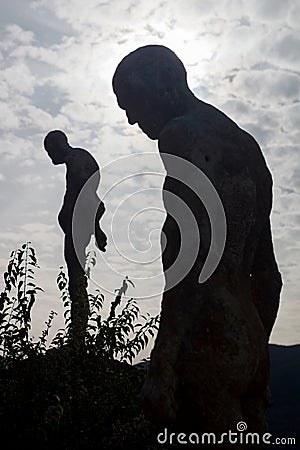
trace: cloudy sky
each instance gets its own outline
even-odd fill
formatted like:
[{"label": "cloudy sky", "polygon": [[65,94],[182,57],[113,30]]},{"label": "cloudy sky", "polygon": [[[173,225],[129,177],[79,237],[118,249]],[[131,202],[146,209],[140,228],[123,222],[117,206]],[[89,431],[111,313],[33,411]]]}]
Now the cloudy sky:
[{"label": "cloudy sky", "polygon": [[[53,166],[43,150],[43,139],[49,130],[60,128],[67,133],[71,146],[89,149],[102,167],[102,181],[99,192],[105,199],[107,211],[102,224],[109,237],[109,247],[104,257],[98,253],[98,262],[90,285],[92,290],[99,286],[107,295],[119,286],[125,274],[135,281],[136,287],[128,290],[129,295],[137,297],[143,311],[158,312],[163,284],[159,251],[159,232],[165,216],[161,201],[161,186],[165,174],[157,154],[156,144],[141,133],[137,127],[128,125],[123,111],[118,108],[111,86],[111,80],[117,64],[129,52],[142,45],[157,43],[169,46],[181,58],[187,69],[189,85],[197,96],[221,109],[256,138],[261,146],[274,180],[274,196],[272,224],[276,255],[284,281],[279,316],[271,338],[272,343],[291,344],[300,343],[299,260],[299,238],[300,219],[299,206],[300,184],[299,156],[300,128],[300,7],[295,0],[252,0],[206,0],[138,1],[118,0],[109,2],[94,0],[11,0],[7,2],[1,0],[0,21],[1,32],[0,51],[0,125],[1,129],[0,166],[0,267],[3,274],[11,250],[18,248],[23,242],[30,241],[36,250],[41,268],[38,274],[38,282],[45,289],[34,311],[33,333],[37,336],[51,309],[62,312],[55,281],[60,265],[64,264],[62,253],[63,237],[56,218],[62,202],[65,170],[64,166]],[[57,328],[62,322],[61,315],[56,322]]]}]

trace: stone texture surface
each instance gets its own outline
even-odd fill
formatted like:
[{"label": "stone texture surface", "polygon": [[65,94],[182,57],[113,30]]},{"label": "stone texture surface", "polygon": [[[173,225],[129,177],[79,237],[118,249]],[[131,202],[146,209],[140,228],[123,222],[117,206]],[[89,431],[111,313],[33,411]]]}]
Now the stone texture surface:
[{"label": "stone texture surface", "polygon": [[[120,107],[125,110],[130,124],[137,122],[142,130],[152,139],[157,139],[167,174],[163,194],[167,217],[162,230],[164,249],[162,259],[166,280],[166,287],[163,295],[160,327],[151,357],[147,379],[143,389],[144,409],[147,416],[160,424],[170,424],[181,430],[222,432],[236,429],[236,424],[241,420],[247,421],[249,430],[263,432],[267,430],[265,414],[269,373],[268,339],[277,314],[282,281],[274,256],[269,217],[272,205],[272,178],[258,144],[249,134],[237,126],[230,118],[214,107],[197,99],[188,88],[185,69],[174,53],[162,46],[147,46],[136,50],[122,60],[114,75],[113,86]],[[211,230],[208,215],[201,201],[187,186],[170,176],[171,171],[166,154],[186,159],[199,168],[212,182],[223,204],[227,223],[227,238],[221,261],[212,276],[203,284],[198,284],[198,277],[207,255],[211,239]],[[195,262],[186,276],[174,286],[168,281],[168,270],[176,261],[182,242],[182,231],[173,216],[169,192],[184,202],[192,212],[197,222],[201,238],[201,245]]]}]

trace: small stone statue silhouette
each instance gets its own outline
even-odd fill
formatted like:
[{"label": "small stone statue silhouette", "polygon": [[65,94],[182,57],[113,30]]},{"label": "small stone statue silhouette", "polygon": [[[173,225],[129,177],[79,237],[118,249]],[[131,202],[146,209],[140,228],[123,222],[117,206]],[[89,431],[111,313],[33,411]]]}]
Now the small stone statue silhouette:
[{"label": "small stone statue silhouette", "polygon": [[105,211],[104,203],[99,198],[96,192],[100,181],[100,173],[98,164],[91,154],[84,149],[70,147],[66,134],[60,130],[53,130],[48,133],[44,140],[44,147],[54,165],[66,164],[66,190],[62,207],[58,216],[58,222],[65,235],[64,244],[64,255],[67,266],[69,281],[69,291],[71,303],[71,322],[69,332],[69,337],[71,342],[76,340],[81,346],[84,342],[89,310],[88,294],[86,290],[87,282],[85,271],[85,250],[90,241],[92,233],[94,234],[97,247],[102,251],[106,251],[107,239],[105,234],[100,227],[99,222]]},{"label": "small stone statue silhouette", "polygon": [[[125,110],[130,125],[137,124],[148,137],[158,141],[158,146],[167,174],[163,188],[163,198],[167,214],[161,235],[165,237],[162,260],[166,283],[162,304],[160,327],[151,356],[150,366],[143,389],[144,411],[149,418],[161,424],[173,424],[182,431],[222,432],[236,429],[236,424],[242,420],[247,422],[249,430],[263,433],[267,431],[265,412],[269,372],[268,341],[277,314],[282,283],[274,255],[270,223],[270,213],[272,205],[272,178],[257,142],[227,116],[216,108],[196,98],[188,86],[186,70],[177,55],[165,46],[149,45],[133,51],[120,62],[113,77],[113,89],[121,109]],[[168,163],[170,155],[185,159],[209,178],[219,196],[226,216],[227,236],[222,258],[214,273],[203,284],[199,284],[198,278],[209,251],[212,233],[206,209],[192,189],[173,177]],[[192,234],[181,229],[173,218],[180,215],[180,208],[174,209],[169,199],[180,198],[179,204],[185,204],[195,217],[201,239],[198,255],[189,272],[175,285],[169,283],[169,269],[177,260],[183,241],[192,241]],[[176,173],[183,176],[179,162]]]}]

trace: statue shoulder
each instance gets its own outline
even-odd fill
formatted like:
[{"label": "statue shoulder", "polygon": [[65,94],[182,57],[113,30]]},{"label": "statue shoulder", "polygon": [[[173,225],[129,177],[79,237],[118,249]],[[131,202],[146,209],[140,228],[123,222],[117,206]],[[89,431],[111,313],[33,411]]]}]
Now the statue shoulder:
[{"label": "statue shoulder", "polygon": [[[165,126],[160,135],[158,145],[161,153],[170,153],[179,155],[184,156],[188,151],[188,150],[195,141],[196,137],[198,133],[197,126],[195,126],[195,121],[189,115],[178,117],[173,119]],[[199,123],[198,126],[199,129]]]},{"label": "statue shoulder", "polygon": [[79,148],[73,148],[66,159],[66,163],[68,168],[72,170],[75,169],[83,168],[84,167],[89,168],[94,171],[98,170],[99,168],[98,164],[95,159],[87,150]]}]

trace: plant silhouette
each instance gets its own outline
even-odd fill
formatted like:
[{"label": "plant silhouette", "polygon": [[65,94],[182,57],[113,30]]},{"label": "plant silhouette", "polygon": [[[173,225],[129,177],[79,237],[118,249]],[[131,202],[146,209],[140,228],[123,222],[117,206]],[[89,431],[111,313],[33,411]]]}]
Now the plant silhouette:
[{"label": "plant silhouette", "polygon": [[[116,291],[116,297],[111,303],[115,303],[118,296],[118,305],[115,304],[114,315],[104,314],[105,297],[98,289],[88,295],[90,312],[86,331],[84,351],[77,355],[68,344],[68,330],[71,320],[71,304],[68,288],[68,278],[62,266],[57,277],[57,284],[63,306],[65,327],[57,331],[53,339],[49,338],[56,312],[51,311],[41,334],[37,340],[30,336],[33,306],[44,290],[35,283],[35,272],[39,267],[34,248],[27,242],[11,253],[4,279],[5,285],[0,297],[0,380],[2,388],[0,394],[0,415],[3,439],[13,448],[20,446],[47,449],[72,449],[155,448],[156,431],[143,416],[139,398],[140,391],[146,372],[131,364],[146,346],[158,327],[159,316],[142,315],[134,298],[125,298],[126,291],[125,286],[133,283],[125,276],[121,286]],[[91,274],[91,269],[96,263],[95,253],[87,256],[87,273]]]}]

